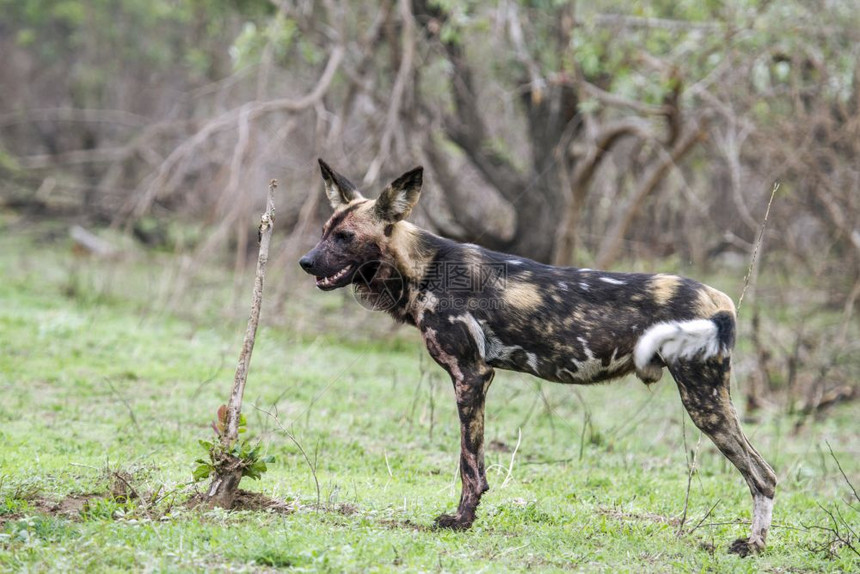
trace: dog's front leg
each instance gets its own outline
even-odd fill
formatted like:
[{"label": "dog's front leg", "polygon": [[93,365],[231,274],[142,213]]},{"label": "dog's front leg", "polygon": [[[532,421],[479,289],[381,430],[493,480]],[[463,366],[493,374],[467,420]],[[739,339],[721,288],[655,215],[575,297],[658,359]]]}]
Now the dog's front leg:
[{"label": "dog's front leg", "polygon": [[461,445],[460,470],[462,489],[459,505],[455,514],[442,514],[436,520],[436,524],[440,527],[456,529],[468,529],[473,523],[481,495],[489,489],[485,471],[483,442],[484,438],[484,410],[486,393],[492,380],[494,372],[488,366],[483,372],[471,371],[464,372],[457,376],[452,373],[461,430]]},{"label": "dog's front leg", "polygon": [[454,386],[461,431],[461,446],[460,469],[462,484],[461,498],[456,513],[440,515],[436,520],[436,526],[455,529],[468,529],[474,521],[481,495],[489,489],[485,472],[483,443],[484,433],[484,410],[486,394],[494,375],[493,369],[483,361],[482,350],[475,338],[474,332],[465,327],[462,321],[450,321],[443,317],[433,317],[422,325],[422,336],[431,355],[450,375]]}]

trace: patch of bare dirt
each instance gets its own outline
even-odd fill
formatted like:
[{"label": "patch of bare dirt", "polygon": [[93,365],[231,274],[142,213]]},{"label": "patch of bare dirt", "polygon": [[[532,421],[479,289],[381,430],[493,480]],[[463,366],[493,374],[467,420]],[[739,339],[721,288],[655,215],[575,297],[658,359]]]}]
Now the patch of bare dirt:
[{"label": "patch of bare dirt", "polygon": [[392,529],[405,529],[420,532],[429,532],[434,530],[434,528],[430,526],[416,523],[410,520],[383,519],[378,522],[383,526]]},{"label": "patch of bare dirt", "polygon": [[358,507],[352,504],[348,503],[340,503],[333,507],[333,511],[337,513],[341,514],[345,516],[351,516],[357,514],[359,511]]},{"label": "patch of bare dirt", "polygon": [[[252,492],[240,489],[237,493],[231,510],[266,511],[284,515],[293,513],[295,510],[294,506],[282,501],[257,492]],[[188,500],[187,505],[190,508],[206,507],[207,503],[205,494],[199,493],[193,496]]]},{"label": "patch of bare dirt", "polygon": [[74,520],[80,519],[81,513],[88,503],[93,500],[104,498],[104,495],[100,494],[91,493],[89,494],[73,494],[59,501],[54,501],[40,498],[36,499],[32,502],[34,509],[38,512],[50,515],[63,517]]}]

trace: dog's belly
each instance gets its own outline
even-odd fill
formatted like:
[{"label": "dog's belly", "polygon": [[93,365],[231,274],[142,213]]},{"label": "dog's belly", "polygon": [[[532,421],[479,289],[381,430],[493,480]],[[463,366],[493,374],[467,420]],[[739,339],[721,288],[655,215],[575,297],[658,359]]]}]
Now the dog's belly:
[{"label": "dog's belly", "polygon": [[550,381],[569,384],[585,384],[599,382],[619,377],[632,372],[634,367],[632,354],[615,349],[609,350],[590,349],[584,340],[577,340],[578,345],[564,346],[546,346],[539,343],[529,345],[527,349],[517,344],[507,344],[493,334],[485,332],[485,353],[484,360],[492,367],[531,374]]}]

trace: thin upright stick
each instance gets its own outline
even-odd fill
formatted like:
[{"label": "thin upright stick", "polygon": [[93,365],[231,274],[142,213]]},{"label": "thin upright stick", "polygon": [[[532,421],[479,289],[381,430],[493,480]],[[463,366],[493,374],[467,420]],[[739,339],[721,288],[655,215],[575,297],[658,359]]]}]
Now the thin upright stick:
[{"label": "thin upright stick", "polygon": [[[251,309],[235,376],[230,399],[226,410],[223,430],[220,434],[221,443],[225,452],[229,451],[238,440],[242,401],[261,310],[265,269],[268,259],[269,246],[274,222],[274,192],[277,187],[277,180],[272,179],[269,185],[266,210],[261,217],[259,229],[259,252],[256,270]],[[226,455],[216,469],[206,496],[209,505],[228,509],[232,507],[243,472],[241,462],[234,455]]]},{"label": "thin upright stick", "polygon": [[269,185],[266,211],[262,214],[258,233],[259,241],[259,251],[253,292],[251,309],[235,376],[231,396],[228,404],[225,431],[222,437],[222,443],[229,448],[238,438],[238,430],[243,396],[250,362],[254,346],[262,302],[264,278],[275,215],[274,200],[274,192],[278,185],[277,180],[272,179]]},{"label": "thin upright stick", "polygon": [[754,246],[753,252],[747,273],[744,279],[744,285],[737,304],[737,314],[739,315],[742,303],[754,271],[760,246],[761,246],[772,203],[776,193],[780,186],[779,182],[775,182],[773,186],[771,195],[769,200],[764,218],[760,227],[758,236]]}]

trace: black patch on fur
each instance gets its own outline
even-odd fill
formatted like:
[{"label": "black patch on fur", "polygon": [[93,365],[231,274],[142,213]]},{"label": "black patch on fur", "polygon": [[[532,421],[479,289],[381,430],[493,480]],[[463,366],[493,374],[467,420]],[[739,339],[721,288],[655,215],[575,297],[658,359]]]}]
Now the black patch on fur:
[{"label": "black patch on fur", "polygon": [[735,342],[735,321],[731,314],[725,311],[723,311],[714,315],[711,319],[717,327],[718,337],[719,344],[725,349],[732,349]]},{"label": "black patch on fur", "polygon": [[325,162],[321,159],[318,159],[322,176],[326,180],[333,181],[339,188],[345,192],[356,190],[356,186],[345,177],[335,171]]}]

